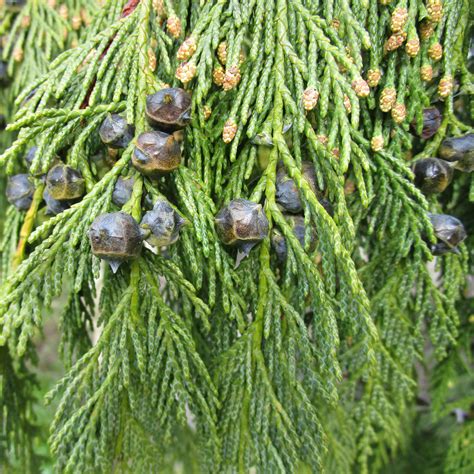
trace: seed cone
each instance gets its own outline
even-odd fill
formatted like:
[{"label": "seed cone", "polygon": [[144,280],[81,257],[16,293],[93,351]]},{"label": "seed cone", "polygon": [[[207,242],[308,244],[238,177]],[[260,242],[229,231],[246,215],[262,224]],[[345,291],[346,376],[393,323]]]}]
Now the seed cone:
[{"label": "seed cone", "polygon": [[173,135],[159,131],[154,131],[150,132],[145,132],[139,135],[132,159],[133,166],[142,174],[155,178],[168,173],[178,168],[181,162],[181,151],[180,146]]},{"label": "seed cone", "polygon": [[445,160],[453,163],[457,169],[466,172],[470,172],[474,171],[474,133],[470,133],[459,137],[451,137],[444,140],[441,145],[439,151],[440,156]]},{"label": "seed cone", "polygon": [[166,88],[146,97],[146,115],[149,122],[152,126],[164,131],[174,131],[182,129],[188,125],[191,119],[191,94],[180,88]]},{"label": "seed cone", "polygon": [[448,162],[437,158],[426,158],[417,161],[414,165],[413,169],[415,176],[415,184],[423,193],[440,193],[445,190],[452,180],[453,174],[452,168]]},{"label": "seed cone", "polygon": [[215,219],[217,233],[221,241],[227,245],[234,245],[238,247],[238,252],[236,266],[238,266],[243,259],[248,256],[252,248],[256,245],[268,235],[269,227],[269,223],[261,205],[248,200],[239,198],[229,202],[229,204],[220,210]]},{"label": "seed cone", "polygon": [[89,237],[93,254],[109,263],[114,273],[116,272],[122,262],[138,257],[141,251],[143,236],[139,226],[132,216],[123,212],[115,212],[101,215],[94,220],[89,231]]},{"label": "seed cone", "polygon": [[8,181],[6,191],[6,196],[9,203],[13,205],[19,210],[28,210],[32,202],[34,190],[34,187],[27,174],[18,174],[8,178]]},{"label": "seed cone", "polygon": [[56,165],[48,172],[46,180],[46,186],[49,193],[52,198],[61,201],[67,201],[76,200],[82,197],[85,192],[85,184],[81,174],[79,171],[71,167],[61,163]]}]

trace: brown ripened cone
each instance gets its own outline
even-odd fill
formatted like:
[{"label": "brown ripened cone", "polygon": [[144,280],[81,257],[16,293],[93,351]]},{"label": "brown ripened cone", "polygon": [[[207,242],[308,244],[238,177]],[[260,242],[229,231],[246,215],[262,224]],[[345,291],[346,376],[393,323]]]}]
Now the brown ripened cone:
[{"label": "brown ripened cone", "polygon": [[181,27],[181,23],[180,19],[176,16],[172,16],[167,19],[166,26],[168,31],[173,38],[177,39],[180,37],[182,28]]},{"label": "brown ripened cone", "polygon": [[236,87],[239,83],[241,78],[240,71],[239,67],[234,65],[226,69],[224,76],[223,84],[222,86],[224,90],[224,91],[228,91]]},{"label": "brown ripened cone", "polygon": [[148,48],[147,52],[149,67],[151,71],[155,71],[157,63],[156,62],[156,57],[152,49],[150,48]]},{"label": "brown ripened cone", "polygon": [[62,19],[67,20],[69,15],[69,11],[67,5],[63,4],[62,3],[59,7],[58,12]]},{"label": "brown ripened cone", "polygon": [[405,8],[395,8],[391,16],[391,20],[390,24],[391,26],[391,30],[395,33],[396,33],[402,30],[406,23],[408,19],[408,10]]},{"label": "brown ripened cone", "polygon": [[16,47],[13,51],[13,58],[15,62],[20,62],[22,61],[24,57],[24,53],[22,48],[20,47]]},{"label": "brown ripened cone", "polygon": [[27,28],[30,26],[31,22],[31,17],[28,15],[23,15],[21,19],[21,27],[26,29]]},{"label": "brown ripened cone", "polygon": [[355,191],[356,187],[355,183],[352,180],[348,179],[345,181],[344,188],[344,193],[345,195],[349,195],[353,193]]},{"label": "brown ripened cone", "polygon": [[403,44],[406,39],[407,35],[407,33],[403,31],[401,31],[390,36],[387,40],[384,45],[384,50],[387,52],[393,51],[399,48]]},{"label": "brown ripened cone", "polygon": [[304,109],[308,111],[313,110],[316,106],[318,102],[319,96],[319,94],[314,87],[309,87],[303,92],[302,101]]},{"label": "brown ripened cone", "polygon": [[402,123],[405,120],[406,116],[406,109],[405,105],[400,103],[395,103],[391,110],[391,115],[394,121],[398,124]]},{"label": "brown ripened cone", "polygon": [[222,65],[225,65],[227,60],[227,43],[224,41],[218,45],[217,51],[217,55],[219,60]]},{"label": "brown ripened cone", "polygon": [[369,70],[367,74],[367,82],[370,87],[377,87],[381,78],[381,71],[378,69],[369,69]]},{"label": "brown ripened cone", "polygon": [[378,152],[376,151],[381,151],[384,147],[384,140],[383,136],[379,135],[377,136],[372,137],[371,142],[371,147],[373,151]]},{"label": "brown ripened cone", "polygon": [[[346,54],[345,56],[348,62],[352,63],[353,65],[354,61],[350,48],[346,47],[345,50],[346,50]],[[347,68],[345,64],[339,63],[338,64],[338,65],[340,72],[344,74],[347,72]]]},{"label": "brown ripened cone", "polygon": [[159,17],[163,17],[165,13],[165,10],[163,0],[152,0],[152,4],[155,11],[157,12],[158,16]]},{"label": "brown ripened cone", "polygon": [[382,90],[380,97],[379,102],[380,109],[384,112],[386,112],[390,111],[395,103],[397,95],[396,90],[393,88],[387,87]]},{"label": "brown ripened cone", "polygon": [[368,84],[364,79],[360,78],[355,80],[352,83],[352,87],[358,97],[363,97],[361,98],[367,97],[370,93],[370,89]]},{"label": "brown ripened cone", "polygon": [[438,93],[441,98],[445,98],[452,94],[454,84],[452,76],[448,75],[442,78],[439,83],[438,88]]},{"label": "brown ripened cone", "polygon": [[435,61],[439,61],[442,58],[443,54],[443,49],[441,44],[437,42],[431,45],[428,50],[428,55],[431,59]]},{"label": "brown ripened cone", "polygon": [[213,70],[213,81],[216,85],[220,87],[223,83],[224,81],[224,77],[225,73],[223,67],[219,65]]},{"label": "brown ripened cone", "polygon": [[83,23],[87,26],[91,23],[91,18],[88,12],[85,8],[82,8],[80,11],[80,15]]},{"label": "brown ripened cone", "polygon": [[181,82],[185,84],[193,79],[196,73],[196,65],[190,62],[185,62],[180,64],[176,70],[176,75],[175,73],[176,78],[180,80]]},{"label": "brown ripened cone", "polygon": [[82,18],[79,16],[81,15],[76,15],[71,18],[71,23],[73,30],[77,30],[76,31],[80,29],[82,24]]},{"label": "brown ripened cone", "polygon": [[196,39],[192,36],[188,38],[183,42],[178,50],[177,55],[177,59],[181,61],[187,60],[195,53],[197,46]]},{"label": "brown ripened cone", "polygon": [[234,138],[237,132],[238,127],[234,120],[230,118],[225,122],[222,134],[222,138],[225,144],[226,143],[230,143]]},{"label": "brown ripened cone", "polygon": [[208,105],[206,105],[203,107],[203,111],[204,119],[206,120],[211,116],[212,110]]},{"label": "brown ripened cone", "polygon": [[351,113],[352,109],[352,107],[350,99],[347,95],[344,95],[343,103],[345,108],[348,113]]},{"label": "brown ripened cone", "polygon": [[428,16],[431,21],[435,23],[439,23],[443,17],[443,5],[441,0],[428,0],[427,4],[427,8]]},{"label": "brown ripened cone", "polygon": [[316,137],[319,142],[325,146],[326,146],[328,142],[328,138],[327,136],[322,134],[318,134]]},{"label": "brown ripened cone", "polygon": [[432,22],[425,20],[419,24],[419,31],[421,39],[424,40],[430,39],[434,32],[434,26]]},{"label": "brown ripened cone", "polygon": [[431,65],[423,65],[422,67],[421,65],[420,71],[421,79],[424,81],[428,82],[432,80],[433,76],[433,69]]},{"label": "brown ripened cone", "polygon": [[418,38],[413,38],[409,40],[408,40],[405,47],[406,53],[411,57],[416,57],[420,50],[420,42]]}]

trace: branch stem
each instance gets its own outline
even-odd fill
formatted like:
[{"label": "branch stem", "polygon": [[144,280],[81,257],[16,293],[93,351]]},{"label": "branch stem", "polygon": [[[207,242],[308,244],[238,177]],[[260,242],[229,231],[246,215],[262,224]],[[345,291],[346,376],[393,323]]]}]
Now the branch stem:
[{"label": "branch stem", "polygon": [[25,219],[20,231],[20,237],[15,254],[12,261],[12,269],[15,270],[23,260],[25,253],[27,241],[33,229],[34,223],[40,203],[41,203],[43,195],[44,183],[39,184],[34,193],[32,202],[26,214]]}]

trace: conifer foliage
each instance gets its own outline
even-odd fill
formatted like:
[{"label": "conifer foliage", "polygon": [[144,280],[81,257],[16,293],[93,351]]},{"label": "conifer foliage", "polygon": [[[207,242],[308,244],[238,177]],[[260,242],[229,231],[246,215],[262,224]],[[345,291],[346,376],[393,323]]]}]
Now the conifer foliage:
[{"label": "conifer foliage", "polygon": [[[4,1],[0,9],[0,81],[6,130],[2,131],[0,157],[6,200],[0,200],[0,463],[7,469],[35,472],[38,466],[36,407],[53,404],[48,453],[59,472],[171,472],[181,465],[185,472],[363,472],[400,469],[420,439],[419,427],[428,419],[426,432],[442,444],[436,468],[443,472],[473,472],[474,425],[471,347],[473,333],[472,256],[474,171],[472,11],[468,0],[207,0],[68,0],[60,5],[53,0]],[[58,354],[66,370],[45,397],[39,397],[35,385],[38,340],[46,321],[55,320],[60,338]],[[431,473],[428,460],[420,467]]]}]

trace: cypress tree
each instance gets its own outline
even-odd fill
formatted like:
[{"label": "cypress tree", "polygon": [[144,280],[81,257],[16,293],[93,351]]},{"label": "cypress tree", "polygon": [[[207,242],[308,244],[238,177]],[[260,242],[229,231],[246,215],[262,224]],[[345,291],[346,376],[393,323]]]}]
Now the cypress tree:
[{"label": "cypress tree", "polygon": [[[2,112],[8,125],[1,133],[0,167],[5,176],[0,211],[0,463],[7,471],[36,472],[44,461],[37,445],[44,442],[36,414],[43,405],[50,404],[48,455],[59,472],[249,472],[451,472],[474,471],[472,348],[473,325],[472,262],[474,135],[472,127],[472,16],[469,0],[261,0],[192,2],[187,0],[68,0],[60,5],[50,0],[5,1],[0,10]],[[65,370],[44,398],[36,388],[39,337],[47,321],[55,322],[60,338],[58,353]]]}]

